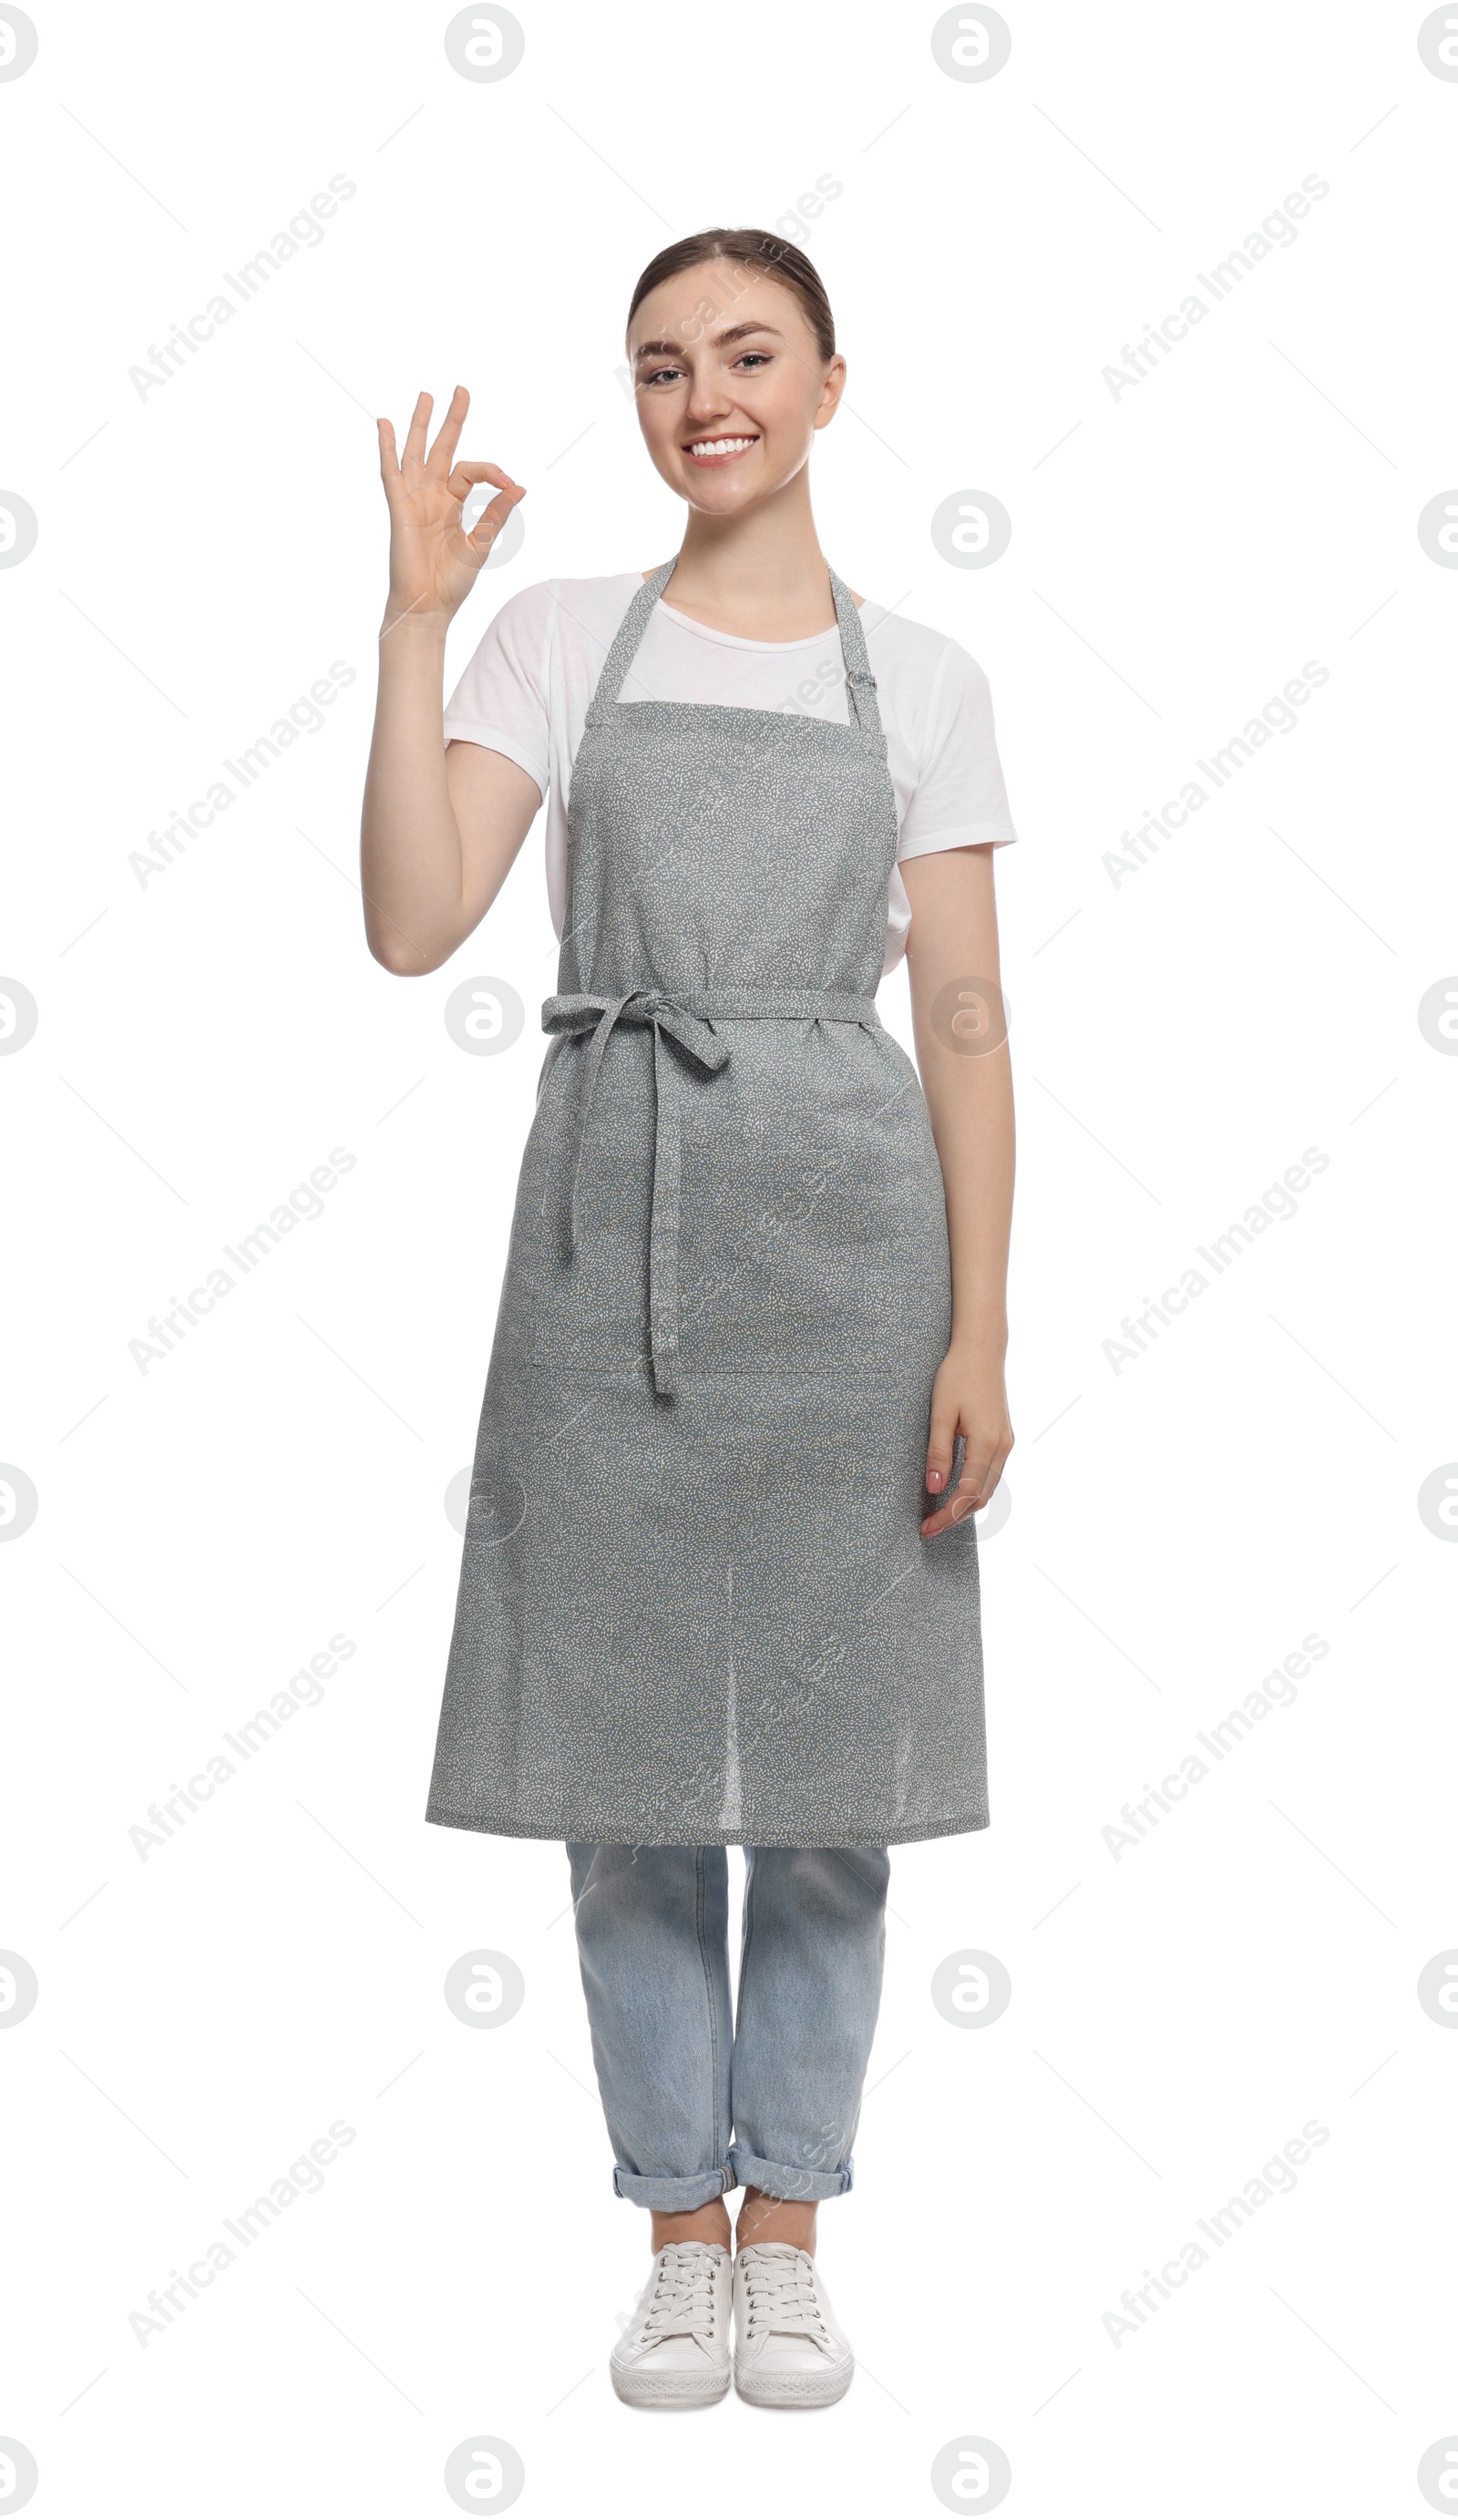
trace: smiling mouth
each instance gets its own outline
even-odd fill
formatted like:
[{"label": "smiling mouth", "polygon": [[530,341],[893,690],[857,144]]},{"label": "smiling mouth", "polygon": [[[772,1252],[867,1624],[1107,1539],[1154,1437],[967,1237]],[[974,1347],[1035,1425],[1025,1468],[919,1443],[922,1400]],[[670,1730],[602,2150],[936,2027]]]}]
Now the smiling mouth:
[{"label": "smiling mouth", "polygon": [[757,435],[737,435],[690,441],[684,450],[690,460],[698,464],[723,464],[736,460],[757,442]]}]

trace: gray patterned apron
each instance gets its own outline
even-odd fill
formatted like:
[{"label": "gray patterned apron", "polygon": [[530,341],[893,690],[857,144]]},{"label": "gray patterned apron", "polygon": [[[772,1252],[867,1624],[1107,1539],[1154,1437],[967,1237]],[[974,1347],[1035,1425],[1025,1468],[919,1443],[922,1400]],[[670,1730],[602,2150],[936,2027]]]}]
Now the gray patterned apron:
[{"label": "gray patterned apron", "polygon": [[603,668],[571,773],[568,911],[535,1113],[524,1149],[476,1454],[458,1598],[427,1818],[492,1833],[624,1844],[886,1845],[987,1824],[977,1543],[972,1518],[927,1542],[919,1534],[932,1384],[950,1338],[950,1268],[942,1177],[919,1076],[875,1011],[898,829],[885,739],[856,606],[832,571],[848,689],[848,725],[787,712],[617,698],[672,561],[635,595]]}]

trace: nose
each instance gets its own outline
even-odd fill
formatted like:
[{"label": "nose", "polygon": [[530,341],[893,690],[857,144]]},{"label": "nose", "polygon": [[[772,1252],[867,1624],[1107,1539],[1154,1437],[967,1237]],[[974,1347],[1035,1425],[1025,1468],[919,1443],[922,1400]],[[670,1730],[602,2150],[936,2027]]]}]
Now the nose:
[{"label": "nose", "polygon": [[695,424],[720,417],[728,406],[715,371],[711,365],[701,371],[697,366],[691,372],[686,410],[686,419]]}]

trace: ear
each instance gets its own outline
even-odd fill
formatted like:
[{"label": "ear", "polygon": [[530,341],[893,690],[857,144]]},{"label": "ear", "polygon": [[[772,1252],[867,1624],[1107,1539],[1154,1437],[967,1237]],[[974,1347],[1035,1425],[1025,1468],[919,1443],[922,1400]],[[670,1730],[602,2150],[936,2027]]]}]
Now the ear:
[{"label": "ear", "polygon": [[820,400],[813,424],[817,429],[826,426],[834,416],[843,393],[846,375],[845,360],[838,352],[828,363]]}]

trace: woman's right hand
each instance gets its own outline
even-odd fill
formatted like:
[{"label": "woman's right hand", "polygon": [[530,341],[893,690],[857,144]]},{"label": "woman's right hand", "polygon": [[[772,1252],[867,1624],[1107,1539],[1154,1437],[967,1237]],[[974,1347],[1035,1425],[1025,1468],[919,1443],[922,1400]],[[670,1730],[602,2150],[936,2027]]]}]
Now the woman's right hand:
[{"label": "woman's right hand", "polygon": [[[382,476],[390,516],[389,591],[386,627],[392,627],[403,615],[450,618],[464,601],[508,517],[526,491],[493,463],[452,462],[471,400],[465,387],[457,386],[433,445],[427,449],[427,432],[433,399],[423,391],[417,402],[402,456],[397,455],[393,427],[387,419],[378,421]],[[482,480],[496,485],[499,494],[484,509],[472,534],[462,531],[462,512],[472,487]]]}]

